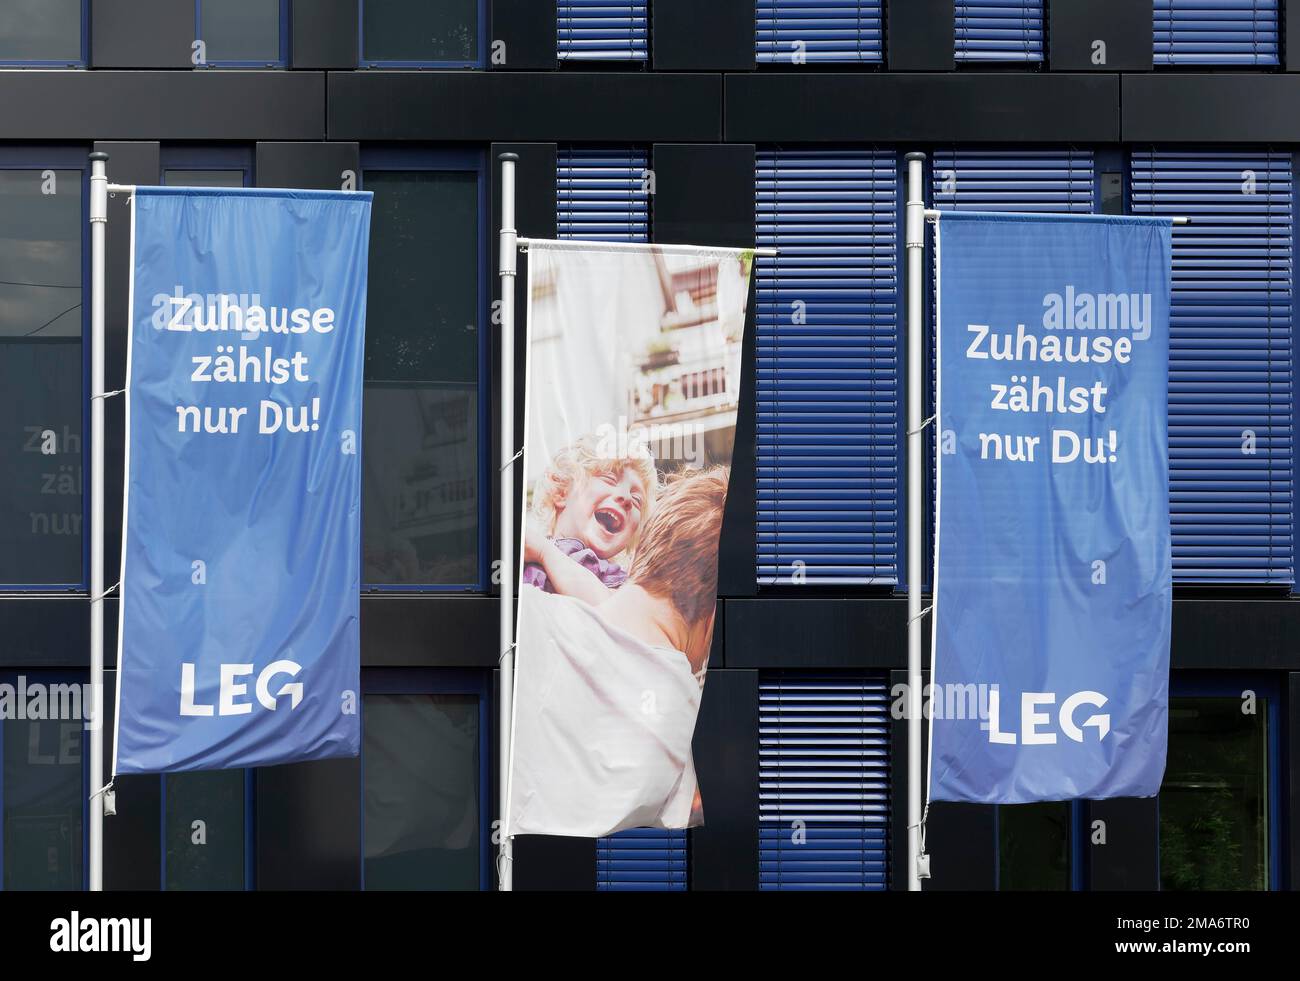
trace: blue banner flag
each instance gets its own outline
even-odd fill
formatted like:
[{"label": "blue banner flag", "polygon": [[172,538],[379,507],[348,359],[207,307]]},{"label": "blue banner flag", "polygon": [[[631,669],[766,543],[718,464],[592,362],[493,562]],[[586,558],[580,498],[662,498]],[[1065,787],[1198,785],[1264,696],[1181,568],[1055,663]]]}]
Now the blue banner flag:
[{"label": "blue banner flag", "polygon": [[360,506],[363,355],[371,194],[364,193],[140,187],[134,193],[126,422],[128,436],[114,773],[234,768],[357,755],[359,748],[359,674]]},{"label": "blue banner flag", "polygon": [[989,803],[1156,795],[1165,767],[1172,584],[1167,423],[1171,230],[1169,220],[1087,216],[1040,216],[946,213],[939,220],[936,563],[931,712],[930,798]]}]

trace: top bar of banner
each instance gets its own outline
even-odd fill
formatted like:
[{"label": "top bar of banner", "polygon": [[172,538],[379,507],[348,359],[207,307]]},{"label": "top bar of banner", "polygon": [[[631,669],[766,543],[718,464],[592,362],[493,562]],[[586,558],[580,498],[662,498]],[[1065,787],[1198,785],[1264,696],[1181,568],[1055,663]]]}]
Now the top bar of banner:
[{"label": "top bar of banner", "polygon": [[1167,222],[1176,225],[1187,225],[1191,223],[1189,218],[1182,216],[1141,216],[1080,213],[1058,214],[1054,213],[1020,212],[947,211],[935,209],[926,209],[924,215],[927,220],[956,219],[1014,222],[1047,221],[1090,221],[1115,224],[1155,225]]},{"label": "top bar of banner", "polygon": [[151,196],[216,197],[279,198],[302,200],[333,200],[354,198],[361,202],[373,200],[373,192],[361,190],[354,191],[282,188],[234,188],[212,187],[131,185],[109,185],[108,191]]},{"label": "top bar of banner", "polygon": [[778,250],[773,248],[709,246],[678,244],[591,241],[576,239],[555,240],[518,237],[516,241],[522,252],[532,247],[551,248],[573,251],[632,250],[649,250],[708,255],[733,255],[746,253],[761,256],[777,256]]}]

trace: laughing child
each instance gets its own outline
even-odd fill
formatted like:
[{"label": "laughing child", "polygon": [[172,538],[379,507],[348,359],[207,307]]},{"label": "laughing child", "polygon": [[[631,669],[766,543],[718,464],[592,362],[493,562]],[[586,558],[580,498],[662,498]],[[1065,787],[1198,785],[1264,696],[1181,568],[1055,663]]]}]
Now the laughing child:
[{"label": "laughing child", "polygon": [[628,579],[624,564],[629,563],[643,524],[650,514],[658,488],[658,475],[653,461],[648,453],[613,459],[598,454],[596,437],[587,435],[558,452],[534,487],[533,502],[525,530],[523,582],[549,592],[572,596],[597,606]]}]

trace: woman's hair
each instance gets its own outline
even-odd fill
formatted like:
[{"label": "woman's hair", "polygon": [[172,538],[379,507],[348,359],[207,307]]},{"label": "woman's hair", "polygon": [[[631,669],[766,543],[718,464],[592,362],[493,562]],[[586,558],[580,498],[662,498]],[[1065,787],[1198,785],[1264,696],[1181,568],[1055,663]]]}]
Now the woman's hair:
[{"label": "woman's hair", "polygon": [[607,475],[619,478],[629,469],[641,477],[646,491],[642,507],[642,527],[652,511],[659,487],[658,475],[654,461],[648,452],[641,456],[610,458],[599,453],[600,442],[595,435],[590,434],[559,450],[534,485],[530,510],[549,536],[554,533],[559,513],[568,497],[579,481]]},{"label": "woman's hair", "polygon": [[643,526],[640,543],[629,573],[629,580],[653,595],[669,600],[690,627],[706,619],[716,606],[719,540],[728,485],[729,467],[716,466],[708,468],[682,472],[669,478],[659,496],[656,512]]}]

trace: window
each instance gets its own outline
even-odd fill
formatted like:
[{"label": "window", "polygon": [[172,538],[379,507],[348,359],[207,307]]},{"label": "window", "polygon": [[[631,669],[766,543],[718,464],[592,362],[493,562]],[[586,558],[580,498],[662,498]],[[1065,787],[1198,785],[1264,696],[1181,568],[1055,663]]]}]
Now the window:
[{"label": "window", "polygon": [[557,7],[557,53],[559,61],[605,61],[646,62],[649,57],[649,14],[647,0],[559,0]]},{"label": "window", "polygon": [[5,890],[77,890],[84,887],[85,813],[89,791],[83,762],[88,742],[84,723],[85,701],[89,695],[82,676],[56,674],[0,676],[7,695],[29,707],[42,700],[42,719],[16,718],[17,713],[7,713],[0,725],[0,811],[3,815],[3,836],[0,842],[0,866]]},{"label": "window", "polygon": [[1173,228],[1173,270],[1170,339],[1169,456],[1174,578],[1177,584],[1294,584],[1294,545],[1292,326],[1293,177],[1290,152],[1201,150],[1188,149],[1134,151],[1130,187],[1133,213],[1191,217],[1191,224]]},{"label": "window", "polygon": [[957,0],[955,7],[955,57],[957,62],[1042,62],[1044,55],[1044,23],[1043,0]]},{"label": "window", "polygon": [[363,451],[363,581],[369,588],[482,588],[486,530],[479,490],[489,487],[479,435],[484,429],[486,406],[478,396],[486,352],[480,330],[485,289],[482,223],[484,214],[481,163],[478,154],[446,159],[446,168],[434,169],[424,157],[395,153],[363,160],[365,188],[374,192],[367,306]]},{"label": "window", "polygon": [[488,769],[486,683],[481,673],[429,671],[414,679],[411,672],[368,672],[364,679],[362,771],[363,775],[363,887],[368,890],[476,890],[489,887],[489,842],[486,813]]},{"label": "window", "polygon": [[76,587],[84,585],[83,531],[86,501],[83,494],[86,352],[82,342],[88,319],[83,297],[86,224],[83,217],[84,153],[0,155],[0,445],[6,449],[0,480],[0,588]]},{"label": "window", "polygon": [[1155,0],[1153,15],[1154,63],[1160,65],[1275,66],[1279,64],[1279,0]]},{"label": "window", "polygon": [[882,63],[884,54],[884,26],[881,0],[828,0],[812,4],[806,0],[756,0],[756,61],[760,64],[865,63]]},{"label": "window", "polygon": [[253,152],[247,147],[208,147],[166,146],[161,152],[162,183],[167,186],[188,187],[218,187],[236,188],[252,186]]},{"label": "window", "polygon": [[759,835],[760,888],[766,890],[885,890],[889,886],[890,812],[890,699],[885,680],[857,675],[780,673],[763,676],[759,688]]},{"label": "window", "polygon": [[1279,698],[1276,684],[1248,680],[1234,685],[1221,681],[1174,681],[1172,689],[1167,767],[1159,796],[1160,876],[1163,890],[1264,890],[1278,887],[1278,798],[1276,784],[1279,750]]},{"label": "window", "polygon": [[219,67],[274,67],[288,65],[287,0],[196,0],[196,37],[204,42],[206,65]]},{"label": "window", "polygon": [[85,0],[6,0],[0,7],[0,65],[67,67],[83,66],[86,62]]},{"label": "window", "polygon": [[757,574],[760,585],[792,582],[893,584],[898,578],[900,463],[899,211],[898,166],[895,152],[864,150],[760,151],[757,157],[756,192],[757,245],[779,249],[779,255],[756,259]]},{"label": "window", "polygon": [[483,64],[484,11],[481,0],[360,0],[361,63],[363,67],[475,67]]},{"label": "window", "polygon": [[243,890],[251,883],[252,770],[236,769],[163,774],[162,805],[163,823],[162,888],[166,890]]},{"label": "window", "polygon": [[1075,839],[1074,826],[1078,804],[1070,801],[1053,801],[1030,804],[996,806],[996,818],[998,857],[998,890],[1057,891],[1068,890],[1073,887],[1071,853]]}]

